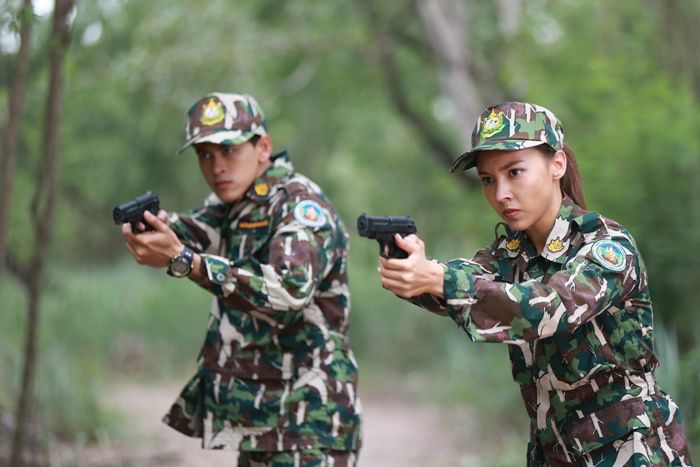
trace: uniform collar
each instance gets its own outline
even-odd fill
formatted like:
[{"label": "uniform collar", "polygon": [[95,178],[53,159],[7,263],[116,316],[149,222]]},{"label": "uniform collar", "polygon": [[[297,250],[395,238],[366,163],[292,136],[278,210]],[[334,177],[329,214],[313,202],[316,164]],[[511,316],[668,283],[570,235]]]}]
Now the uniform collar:
[{"label": "uniform collar", "polygon": [[[567,254],[571,245],[571,237],[582,225],[585,212],[571,200],[568,196],[564,196],[553,226],[545,242],[545,247],[539,255],[552,262],[564,263],[568,256]],[[499,237],[499,241],[494,253],[497,257],[506,258],[515,258],[522,255],[526,259],[537,256],[536,249],[524,231],[516,231],[501,223],[505,228],[505,234]]]},{"label": "uniform collar", "polygon": [[280,182],[290,177],[294,173],[294,168],[286,151],[271,156],[271,164],[260,177],[258,177],[252,184],[244,196],[254,201],[265,202],[272,198],[279,188]]}]

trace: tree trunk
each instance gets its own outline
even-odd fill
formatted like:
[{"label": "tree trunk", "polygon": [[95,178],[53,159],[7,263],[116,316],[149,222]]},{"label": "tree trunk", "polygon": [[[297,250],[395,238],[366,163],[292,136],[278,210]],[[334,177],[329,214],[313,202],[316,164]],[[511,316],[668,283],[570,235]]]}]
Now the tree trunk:
[{"label": "tree trunk", "polygon": [[16,161],[17,143],[19,138],[21,118],[29,65],[29,55],[33,14],[32,0],[24,0],[19,15],[21,25],[20,30],[20,45],[16,59],[16,65],[10,97],[8,114],[4,129],[0,167],[0,275],[2,275],[5,264],[8,223]]},{"label": "tree trunk", "polygon": [[453,0],[421,0],[416,4],[424,27],[428,35],[429,43],[433,52],[440,60],[441,66],[440,73],[443,91],[451,100],[454,117],[452,126],[462,136],[465,150],[468,147],[472,128],[477,118],[483,110],[484,104],[480,95],[477,83],[470,71],[470,64],[473,60],[471,47],[466,34],[469,28],[469,21],[468,10],[464,4]]},{"label": "tree trunk", "polygon": [[37,337],[39,325],[39,306],[42,288],[46,252],[50,242],[50,236],[56,198],[60,139],[59,125],[62,108],[63,78],[63,63],[70,39],[69,15],[74,6],[74,0],[56,0],[53,18],[53,27],[50,57],[50,77],[47,101],[41,163],[38,171],[32,205],[31,213],[35,228],[35,241],[31,264],[31,272],[28,291],[29,300],[22,382],[18,398],[15,436],[13,440],[11,466],[22,466],[24,438],[27,422],[28,407],[32,398],[35,371],[37,367]]},{"label": "tree trunk", "polygon": [[[409,124],[445,167],[449,167],[462,150],[468,149],[471,131],[477,118],[484,109],[484,95],[501,94],[489,65],[477,66],[467,32],[469,28],[469,3],[455,0],[416,0],[416,12],[427,37],[418,49],[427,48],[430,56],[436,58],[439,65],[438,71],[442,90],[449,103],[450,125],[463,138],[459,148],[453,148],[439,131],[439,127],[424,111],[420,111],[410,104],[409,92],[403,82],[401,70],[396,58],[397,50],[396,32],[385,26],[386,22],[377,16],[376,0],[364,0],[361,4],[366,15],[368,25],[376,37],[376,50],[380,67],[384,75],[388,94],[399,115]],[[468,173],[463,177],[457,178],[467,187],[472,188],[480,185],[473,174]],[[521,7],[521,0],[501,0],[502,9]],[[519,26],[511,21],[501,27],[512,29]]]}]

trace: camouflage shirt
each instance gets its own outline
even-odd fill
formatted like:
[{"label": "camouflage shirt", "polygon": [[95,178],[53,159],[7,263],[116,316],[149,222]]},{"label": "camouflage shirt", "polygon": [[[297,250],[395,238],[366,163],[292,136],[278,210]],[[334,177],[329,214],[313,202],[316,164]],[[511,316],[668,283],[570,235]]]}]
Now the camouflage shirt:
[{"label": "camouflage shirt", "polygon": [[342,222],[329,200],[315,183],[294,171],[286,152],[272,157],[272,164],[239,201],[225,205],[212,194],[203,207],[187,215],[172,215],[169,224],[184,243],[202,255],[206,278],[199,285],[214,295],[205,340],[198,360],[197,371],[164,419],[167,424],[189,436],[202,437],[204,448],[227,448],[245,451],[291,451],[324,448],[339,450],[358,450],[361,406],[357,394],[357,366],[348,341],[349,315],[349,292],[347,280],[348,235]]},{"label": "camouflage shirt", "polygon": [[479,250],[473,258],[451,260],[445,264],[444,299],[429,295],[418,296],[413,302],[434,312],[450,316],[474,341],[508,343],[513,377],[518,384],[530,419],[531,442],[528,447],[528,465],[630,465],[627,461],[679,466],[691,464],[681,417],[677,405],[656,385],[653,372],[659,364],[654,352],[653,319],[645,266],[632,236],[619,224],[596,213],[582,210],[566,196],[540,255],[525,233],[507,228],[489,248]]}]

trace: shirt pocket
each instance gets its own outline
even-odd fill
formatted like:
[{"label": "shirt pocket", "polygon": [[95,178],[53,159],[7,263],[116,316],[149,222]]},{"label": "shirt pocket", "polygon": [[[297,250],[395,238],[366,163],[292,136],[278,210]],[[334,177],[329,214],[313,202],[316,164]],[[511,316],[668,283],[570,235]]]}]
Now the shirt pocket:
[{"label": "shirt pocket", "polygon": [[589,414],[568,420],[563,426],[562,431],[568,439],[570,446],[580,454],[587,454],[611,443],[616,440],[623,438],[635,431],[646,432],[651,425],[643,401],[639,398],[631,398],[614,403]]},{"label": "shirt pocket", "polygon": [[[272,229],[269,220],[257,221],[245,221],[241,220],[238,227],[231,232],[230,240],[228,248],[228,255],[231,260],[244,260],[253,257],[265,262],[269,250],[268,246],[272,233]],[[239,227],[244,225],[245,228]]]},{"label": "shirt pocket", "polygon": [[570,384],[578,382],[583,378],[602,371],[606,371],[615,366],[615,362],[610,360],[609,351],[601,342],[597,335],[601,330],[596,330],[594,322],[588,322],[583,324],[571,334],[557,334],[548,339],[548,346],[552,346],[547,353],[549,357],[547,360],[558,380]]}]

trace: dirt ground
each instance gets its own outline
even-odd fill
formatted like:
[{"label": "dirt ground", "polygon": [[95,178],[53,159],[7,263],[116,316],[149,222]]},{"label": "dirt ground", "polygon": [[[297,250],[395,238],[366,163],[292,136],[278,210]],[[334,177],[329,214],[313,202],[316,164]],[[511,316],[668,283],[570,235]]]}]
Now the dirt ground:
[{"label": "dirt ground", "polygon": [[[477,421],[463,409],[456,410],[416,404],[386,391],[372,391],[361,395],[363,403],[364,443],[358,462],[359,467],[448,467],[480,465],[478,457],[479,443],[472,435]],[[135,383],[124,383],[115,388],[107,402],[133,422],[131,429],[134,443],[120,447],[116,442],[102,442],[100,446],[88,448],[73,447],[70,451],[54,457],[58,464],[84,465],[197,467],[234,465],[231,452],[201,450],[199,440],[186,437],[167,427],[160,420],[180,390],[178,383],[145,386]]]}]

